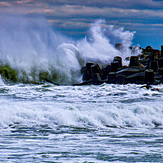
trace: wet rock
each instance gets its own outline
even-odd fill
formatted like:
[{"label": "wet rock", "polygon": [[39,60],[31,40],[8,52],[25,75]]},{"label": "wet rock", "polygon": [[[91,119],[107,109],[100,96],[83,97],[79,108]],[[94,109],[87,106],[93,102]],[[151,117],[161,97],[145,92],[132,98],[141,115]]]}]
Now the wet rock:
[{"label": "wet rock", "polygon": [[107,83],[111,83],[116,84],[117,82],[117,76],[116,72],[110,72],[108,75],[108,79]]},{"label": "wet rock", "polygon": [[148,69],[146,70],[145,71],[145,83],[153,84],[154,82],[154,71],[152,69]]},{"label": "wet rock", "polygon": [[142,84],[144,83],[144,72],[140,72],[133,74],[126,77],[127,83],[131,83]]},{"label": "wet rock", "polygon": [[130,67],[135,66],[139,66],[139,57],[137,56],[131,56],[130,59],[130,63],[129,65]]},{"label": "wet rock", "polygon": [[91,68],[92,70],[92,74],[97,74],[98,72],[100,79],[103,77],[103,72],[100,67],[99,64],[95,64],[97,65],[92,65]]},{"label": "wet rock", "polygon": [[158,64],[159,68],[163,68],[163,57],[158,59]]},{"label": "wet rock", "polygon": [[161,45],[161,53],[160,57],[163,57],[163,45]]},{"label": "wet rock", "polygon": [[158,62],[156,61],[151,61],[150,64],[150,69],[151,69],[155,72],[157,72],[158,68]]},{"label": "wet rock", "polygon": [[162,76],[163,74],[163,68],[159,68],[158,71]]},{"label": "wet rock", "polygon": [[83,75],[83,79],[84,81],[88,81],[88,80],[92,79],[92,70],[91,66],[95,64],[93,63],[87,63],[85,68],[84,66],[82,70]]},{"label": "wet rock", "polygon": [[118,75],[117,78],[117,83],[120,84],[127,84],[126,76],[124,75]]},{"label": "wet rock", "polygon": [[127,76],[135,74],[140,72],[145,71],[145,68],[141,67],[136,67],[138,66],[134,67],[131,67],[125,68],[117,72],[118,75],[123,75]]},{"label": "wet rock", "polygon": [[[110,63],[112,64],[105,67],[106,68],[102,68],[97,64],[91,63],[87,63],[85,67],[82,68],[83,79],[85,84],[100,84],[104,82],[118,84],[125,84],[130,83],[143,84],[147,83],[148,84],[158,84],[163,82],[163,45],[161,48],[161,53],[158,49],[154,49],[150,46],[147,46],[146,49],[142,49],[143,54],[136,56],[132,56],[129,58],[130,60],[129,66],[123,66],[122,63],[122,58],[118,56],[114,57],[113,62]],[[121,44],[117,44],[116,47],[118,50],[122,50],[122,48],[123,48]]]},{"label": "wet rock", "polygon": [[101,77],[99,73],[94,73],[92,76],[92,84],[98,85],[102,83],[102,81]]},{"label": "wet rock", "polygon": [[118,61],[118,65],[119,63],[118,67],[122,67],[122,58],[120,56],[116,56],[115,58],[114,56],[114,61]]},{"label": "wet rock", "polygon": [[120,66],[119,67],[119,62],[117,61],[113,61],[111,64],[111,70],[112,72],[116,72]]}]

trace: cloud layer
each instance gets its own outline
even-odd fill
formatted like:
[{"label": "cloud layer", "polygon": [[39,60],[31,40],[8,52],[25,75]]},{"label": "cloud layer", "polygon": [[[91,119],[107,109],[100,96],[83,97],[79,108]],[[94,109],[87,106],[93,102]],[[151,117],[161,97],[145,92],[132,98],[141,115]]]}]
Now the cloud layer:
[{"label": "cloud layer", "polygon": [[[98,19],[105,19],[108,23],[119,27],[123,27],[127,30],[135,31],[137,32],[136,36],[135,43],[139,43],[143,46],[147,46],[145,45],[154,43],[153,44],[158,47],[163,43],[163,36],[162,32],[163,28],[163,1],[159,0],[113,0],[102,0],[104,1],[96,0],[81,0],[83,1],[75,0],[0,0],[0,12],[3,13],[5,12],[13,14],[21,14],[29,16],[38,15],[45,15],[48,19],[51,24],[56,28],[73,37],[80,37],[84,36],[87,30],[91,23]],[[151,41],[154,39],[156,40],[155,42]]]}]

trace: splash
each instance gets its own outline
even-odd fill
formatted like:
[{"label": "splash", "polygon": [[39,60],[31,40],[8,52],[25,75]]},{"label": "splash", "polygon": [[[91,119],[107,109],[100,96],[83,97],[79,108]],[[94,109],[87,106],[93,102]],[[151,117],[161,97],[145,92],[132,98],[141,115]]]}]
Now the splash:
[{"label": "splash", "polygon": [[1,33],[0,44],[0,59],[3,66],[9,65],[12,69],[16,70],[17,75],[18,79],[17,78],[18,82],[26,82],[24,83],[34,82],[32,83],[40,82],[43,80],[53,81],[60,84],[69,84],[76,83],[80,82],[80,70],[80,66],[76,57],[75,58],[76,53],[76,49],[72,40],[54,31],[48,22],[45,18],[40,17],[33,19],[25,17],[17,16],[6,16],[1,18],[0,35]]},{"label": "splash", "polygon": [[[134,32],[125,31],[121,28],[119,29],[115,29],[114,26],[110,26],[105,23],[105,21],[99,20],[92,24],[90,30],[90,35],[81,40],[76,41],[61,34],[54,30],[45,18],[41,17],[34,18],[18,16],[12,16],[0,15],[0,59],[1,63],[0,72],[5,71],[11,79],[15,77],[14,82],[33,83],[39,83],[47,81],[54,83],[61,84],[74,84],[82,82],[82,76],[80,71],[83,65],[85,67],[86,62],[90,62],[99,63],[103,67],[109,64],[113,60],[114,56],[120,56],[124,58],[131,55],[131,50],[128,48],[131,44],[134,34]],[[118,41],[120,40],[123,45],[123,52],[116,49],[112,38]],[[13,68],[13,75],[9,75]],[[10,67],[10,72],[9,70],[5,67]],[[109,34],[113,36],[109,38]]]},{"label": "splash", "polygon": [[[131,52],[132,53],[130,48],[132,44],[132,42],[135,32],[125,31],[124,28],[116,28],[115,26],[106,24],[107,23],[103,20],[98,20],[91,26],[90,31],[90,38],[86,38],[79,43],[78,47],[82,53],[83,57],[85,58],[86,62],[91,62],[98,63],[102,66],[105,66],[112,62],[113,58],[116,56],[121,56],[124,64],[128,64],[125,60],[126,57],[131,56]],[[123,48],[120,50],[116,49],[114,45],[118,43],[121,43]],[[136,55],[141,52],[137,50],[136,52],[135,50],[135,55]]]}]

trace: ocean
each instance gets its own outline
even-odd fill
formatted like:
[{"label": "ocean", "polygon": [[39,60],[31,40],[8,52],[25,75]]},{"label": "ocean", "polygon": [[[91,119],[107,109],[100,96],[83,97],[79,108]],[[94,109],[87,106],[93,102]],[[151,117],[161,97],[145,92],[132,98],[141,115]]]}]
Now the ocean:
[{"label": "ocean", "polygon": [[163,162],[163,86],[158,84],[159,91],[146,90],[138,85],[132,84],[124,85],[104,84],[97,86],[92,85],[88,86],[56,86],[48,84],[38,85],[22,84],[7,86],[1,80],[0,91],[0,111],[1,115],[0,122],[0,162],[13,162],[17,163],[38,162],[38,163],[45,162],[127,162]]},{"label": "ocean", "polygon": [[[81,68],[88,62],[98,63],[101,67],[105,67],[110,64],[115,56],[121,56],[123,60],[123,65],[128,64],[125,58],[142,53],[138,47],[133,54],[130,48],[134,36],[134,32],[127,31],[122,28],[118,28],[108,24],[102,20],[98,20],[91,25],[88,36],[79,40],[74,40],[60,33],[51,26],[45,18],[39,17],[34,18],[17,15],[1,15],[0,20],[0,116],[0,162],[9,163],[53,163],[69,162],[71,163],[129,162],[163,162],[163,85],[153,85],[152,88],[159,88],[154,91],[151,89],[144,89],[142,85],[132,84],[121,85],[117,84],[110,84],[73,86],[82,82]],[[116,49],[114,45],[119,42],[124,46],[122,50]]]}]

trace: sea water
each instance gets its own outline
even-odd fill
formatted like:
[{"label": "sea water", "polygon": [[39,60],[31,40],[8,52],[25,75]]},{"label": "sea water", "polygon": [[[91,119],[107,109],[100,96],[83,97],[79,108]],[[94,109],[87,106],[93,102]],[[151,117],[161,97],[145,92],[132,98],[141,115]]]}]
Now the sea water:
[{"label": "sea water", "polygon": [[[0,20],[1,24],[0,29],[0,68],[2,75],[0,78],[0,162],[16,162],[14,163],[41,162],[163,162],[163,85],[152,86],[156,91],[144,89],[141,85],[132,84],[122,85],[109,84],[82,86],[72,86],[82,82],[81,68],[88,62],[98,63],[101,67],[105,67],[113,61],[114,56],[121,56],[123,60],[123,64],[128,64],[124,58],[133,55],[137,55],[140,51],[131,52],[130,48],[134,34],[134,32],[125,31],[123,28],[116,28],[100,20],[91,25],[89,32],[89,36],[77,41],[57,33],[48,23],[44,18],[26,18],[19,16],[11,16],[1,15]],[[14,81],[6,81],[3,74],[4,68],[10,76],[12,71],[17,79]],[[114,48],[114,43],[122,42],[123,47],[120,51]],[[44,75],[40,79],[40,73]]]},{"label": "sea water", "polygon": [[113,162],[163,162],[163,86],[158,84],[159,91],[146,90],[138,85],[132,84],[124,85],[104,84],[97,86],[56,86],[47,84],[39,85],[27,85],[21,84],[12,86],[0,85],[0,111],[1,115],[0,122],[0,162],[19,162],[23,163],[30,162]]}]

